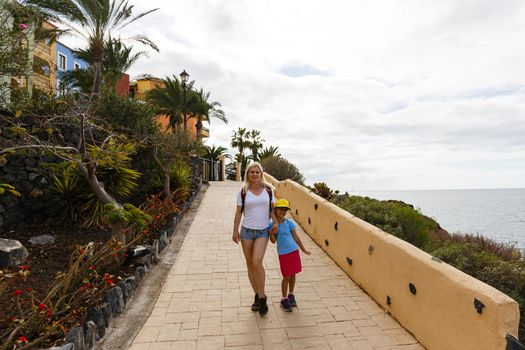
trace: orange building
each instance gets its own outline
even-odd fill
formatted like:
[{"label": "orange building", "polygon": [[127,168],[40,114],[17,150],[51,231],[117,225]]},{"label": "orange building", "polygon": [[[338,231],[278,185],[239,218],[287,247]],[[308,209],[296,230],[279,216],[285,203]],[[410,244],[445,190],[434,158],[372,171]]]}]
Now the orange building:
[{"label": "orange building", "polygon": [[[148,78],[143,78],[135,80],[130,83],[130,97],[136,99],[145,100],[146,92],[153,89],[158,88],[162,88],[165,86],[161,79],[153,77]],[[187,129],[190,135],[197,136],[197,128],[196,126],[197,122],[197,118],[192,118],[190,113],[187,113]],[[163,131],[168,132],[172,132],[169,123],[169,117],[164,114],[157,116],[157,122],[160,126]],[[209,137],[209,129],[202,127],[200,133],[200,138],[205,138]]]}]

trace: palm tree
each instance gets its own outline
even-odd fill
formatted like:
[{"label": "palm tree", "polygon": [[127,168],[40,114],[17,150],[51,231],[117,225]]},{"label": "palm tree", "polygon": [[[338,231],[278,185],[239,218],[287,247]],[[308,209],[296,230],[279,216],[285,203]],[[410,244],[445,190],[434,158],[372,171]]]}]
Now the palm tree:
[{"label": "palm tree", "polygon": [[231,141],[231,147],[237,148],[239,152],[239,154],[235,156],[240,158],[237,161],[241,163],[242,164],[244,160],[244,150],[249,146],[249,142],[248,138],[249,136],[249,132],[247,132],[246,128],[240,128],[240,127],[233,133]]},{"label": "palm tree", "polygon": [[[172,78],[168,77],[162,80],[164,87],[150,90],[146,93],[146,98],[160,107],[161,112],[169,116],[170,124],[173,131],[176,128],[183,122],[182,117],[184,110],[184,90],[181,83],[177,77],[174,74]],[[194,83],[193,81],[187,85],[190,90]]]},{"label": "palm tree", "polygon": [[[102,66],[106,55],[105,44],[112,38],[117,37],[117,33],[123,28],[158,9],[154,9],[133,15],[133,5],[129,5],[128,0],[25,0],[26,4],[35,6],[40,9],[48,19],[64,25],[68,31],[75,34],[86,41],[88,49],[92,56],[93,84],[92,92],[97,96],[100,92],[102,84]],[[157,51],[158,47],[149,39],[141,34],[129,38],[129,40],[143,44]]]},{"label": "palm tree", "polygon": [[281,155],[278,150],[278,147],[273,146],[269,146],[264,148],[258,153],[258,161],[261,161],[267,158],[274,157],[281,157]]},{"label": "palm tree", "polygon": [[208,101],[210,94],[210,92],[205,93],[202,88],[199,90],[193,90],[190,95],[189,102],[188,110],[191,114],[190,118],[194,118],[197,119],[196,128],[197,138],[200,139],[200,135],[202,127],[202,122],[205,121],[209,124],[211,118],[216,118],[222,121],[226,124],[229,122],[225,115],[224,111],[220,109],[221,105],[219,102],[210,102]]},{"label": "palm tree", "polygon": [[224,156],[227,158],[231,158],[231,156],[230,155],[226,153],[227,149],[227,148],[221,146],[217,146],[211,145],[213,146],[206,146],[205,151],[204,157],[207,159],[210,159],[214,161],[219,161],[220,156]]},{"label": "palm tree", "polygon": [[252,156],[251,156],[254,161],[258,161],[258,153],[259,151],[263,146],[262,142],[266,141],[260,137],[260,131],[256,130],[250,130],[252,131],[248,132],[248,137],[250,138],[248,147],[251,151],[252,152]]},{"label": "palm tree", "polygon": [[[110,39],[105,45],[105,57],[102,66],[102,80],[105,86],[109,91],[113,91],[121,76],[125,72],[142,56],[148,56],[144,50],[136,53],[132,53],[132,47],[127,46],[119,40],[115,39]],[[59,77],[67,86],[77,88],[86,93],[92,92],[93,72],[91,69],[76,69],[63,72]],[[93,64],[93,56],[89,48],[81,50],[75,50],[74,53],[76,57],[87,62],[91,67]]]}]

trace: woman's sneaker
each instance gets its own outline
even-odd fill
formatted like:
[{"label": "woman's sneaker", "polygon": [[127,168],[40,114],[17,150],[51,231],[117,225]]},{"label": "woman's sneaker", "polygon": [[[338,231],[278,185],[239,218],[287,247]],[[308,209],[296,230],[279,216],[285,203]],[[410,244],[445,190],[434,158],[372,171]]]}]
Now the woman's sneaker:
[{"label": "woman's sneaker", "polygon": [[287,300],[288,298],[289,304],[290,302],[291,307],[297,307],[297,305],[294,294],[289,294]]},{"label": "woman's sneaker", "polygon": [[259,307],[258,309],[260,316],[263,316],[267,314],[268,313],[267,298],[268,297],[263,297],[265,298],[259,298]]},{"label": "woman's sneaker", "polygon": [[258,294],[255,294],[254,301],[254,302],[251,306],[251,310],[254,311],[254,312],[259,310],[259,298]]},{"label": "woman's sneaker", "polygon": [[292,307],[288,298],[283,298],[280,303],[280,307],[286,312],[290,312],[292,311]]}]

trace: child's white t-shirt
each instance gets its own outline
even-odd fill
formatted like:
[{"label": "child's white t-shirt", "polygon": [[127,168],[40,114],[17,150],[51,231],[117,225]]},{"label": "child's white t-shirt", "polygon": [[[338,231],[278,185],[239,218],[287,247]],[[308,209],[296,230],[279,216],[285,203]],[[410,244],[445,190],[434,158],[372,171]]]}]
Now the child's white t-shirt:
[{"label": "child's white t-shirt", "polygon": [[[265,188],[258,196],[253,194],[250,190],[246,191],[244,214],[242,225],[244,227],[252,229],[264,229],[268,227],[270,221],[269,216],[269,194]],[[242,189],[238,192],[237,199],[237,206],[242,206]],[[276,202],[273,195],[272,194],[272,203]]]}]

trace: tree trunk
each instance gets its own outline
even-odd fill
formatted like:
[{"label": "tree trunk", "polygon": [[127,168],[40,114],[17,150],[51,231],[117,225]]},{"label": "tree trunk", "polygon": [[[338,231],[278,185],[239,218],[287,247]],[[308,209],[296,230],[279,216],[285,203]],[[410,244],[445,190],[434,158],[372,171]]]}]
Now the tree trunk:
[{"label": "tree trunk", "polygon": [[162,173],[163,183],[163,195],[164,199],[169,197],[171,193],[170,184],[170,178],[169,169],[166,168],[162,163],[158,157],[157,152],[158,154],[158,148],[154,146],[153,153],[153,158],[156,163],[159,167]]},{"label": "tree trunk", "polygon": [[201,118],[199,118],[196,124],[196,136],[197,140],[201,140],[202,121],[199,119]]},{"label": "tree trunk", "polygon": [[[118,208],[122,208],[122,205],[115,200],[105,189],[103,183],[99,182],[96,173],[96,166],[92,164],[85,164],[81,162],[77,162],[80,170],[98,199],[102,201],[105,205],[109,203],[113,204]],[[123,230],[125,227],[124,223],[120,222],[111,224],[112,236],[117,238],[117,240],[126,244],[127,240]]]},{"label": "tree trunk", "polygon": [[164,199],[165,199],[169,197],[171,192],[170,185],[170,176],[169,171],[163,170],[163,195]]},{"label": "tree trunk", "polygon": [[92,92],[95,98],[95,101],[98,100],[100,94],[102,83],[102,67],[104,56],[104,44],[103,40],[94,39],[91,43],[91,51],[93,58],[93,77],[94,75],[93,83],[93,87]]},{"label": "tree trunk", "polygon": [[82,173],[92,189],[98,198],[105,204],[111,203],[118,207],[122,207],[105,189],[103,183],[99,182],[96,173],[96,167],[92,164],[85,164],[81,162],[77,162]]}]

